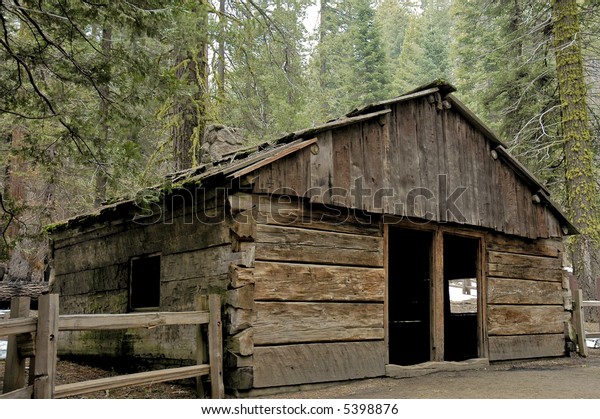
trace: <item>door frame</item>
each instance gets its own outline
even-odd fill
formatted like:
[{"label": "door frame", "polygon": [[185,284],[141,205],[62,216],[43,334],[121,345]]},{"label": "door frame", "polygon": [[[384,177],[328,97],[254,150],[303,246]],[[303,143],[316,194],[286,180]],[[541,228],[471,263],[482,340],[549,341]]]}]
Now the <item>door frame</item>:
[{"label": "door frame", "polygon": [[389,365],[389,253],[389,227],[433,232],[432,255],[432,273],[430,293],[430,361],[439,362],[444,361],[444,296],[445,288],[443,270],[443,234],[449,234],[479,240],[477,259],[477,322],[478,358],[488,358],[487,309],[487,283],[485,266],[486,256],[486,236],[484,232],[470,229],[434,223],[416,223],[409,220],[399,220],[393,217],[383,219],[385,292],[384,299],[384,341],[386,349],[385,354],[385,363]]}]

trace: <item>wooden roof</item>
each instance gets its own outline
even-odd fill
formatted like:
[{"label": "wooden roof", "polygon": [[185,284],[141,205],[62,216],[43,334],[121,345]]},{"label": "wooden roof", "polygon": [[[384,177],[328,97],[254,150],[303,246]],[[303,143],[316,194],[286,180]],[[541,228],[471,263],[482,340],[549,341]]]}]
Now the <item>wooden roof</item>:
[{"label": "wooden roof", "polygon": [[[194,168],[169,175],[168,180],[171,186],[184,188],[196,185],[204,185],[215,182],[235,179],[259,169],[300,151],[316,142],[316,136],[324,132],[361,123],[390,114],[393,105],[437,94],[465,119],[490,142],[501,160],[531,189],[550,210],[559,222],[566,234],[578,234],[577,230],[557,206],[549,199],[550,191],[543,185],[519,162],[509,153],[500,138],[495,134],[459,100],[451,94],[456,90],[453,86],[442,81],[435,81],[398,97],[366,106],[352,111],[343,117],[328,122],[324,124],[291,133],[274,141],[226,155],[222,160],[201,165]],[[91,213],[80,215],[52,226],[52,229],[63,230],[90,222],[94,219],[98,221],[115,217],[130,211],[134,204],[134,200],[125,200],[101,208]],[[158,185],[153,188],[158,190],[164,186]]]}]

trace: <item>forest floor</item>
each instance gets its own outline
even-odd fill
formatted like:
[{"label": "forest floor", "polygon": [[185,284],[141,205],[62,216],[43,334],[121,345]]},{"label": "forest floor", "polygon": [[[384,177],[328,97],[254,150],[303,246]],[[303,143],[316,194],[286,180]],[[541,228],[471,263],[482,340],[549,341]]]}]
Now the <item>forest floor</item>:
[{"label": "forest floor", "polygon": [[[439,372],[421,377],[397,379],[391,378],[376,378],[336,384],[320,389],[297,391],[263,397],[275,399],[487,399],[600,399],[600,349],[589,349],[590,355],[586,358],[577,356],[529,361],[517,361],[502,363],[496,363],[484,369],[467,371]],[[90,393],[75,398],[108,399],[163,399],[196,398],[195,389],[188,379],[187,383],[160,383],[143,386]],[[115,375],[115,372],[101,369],[93,366],[60,360],[57,367],[57,378],[58,384],[70,383]],[[0,361],[0,377],[4,377],[4,361]]]}]

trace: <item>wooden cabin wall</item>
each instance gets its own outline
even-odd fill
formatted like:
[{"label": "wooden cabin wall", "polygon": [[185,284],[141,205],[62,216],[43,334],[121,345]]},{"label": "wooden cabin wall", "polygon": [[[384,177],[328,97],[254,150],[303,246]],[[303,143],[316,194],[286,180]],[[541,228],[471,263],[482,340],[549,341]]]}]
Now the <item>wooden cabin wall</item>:
[{"label": "wooden cabin wall", "polygon": [[[399,103],[392,106],[388,114],[318,134],[318,141],[310,146],[265,166],[254,173],[254,193],[288,194],[309,197],[312,201],[360,209],[373,213],[398,215],[482,227],[509,234],[529,238],[561,237],[562,233],[556,217],[544,203],[534,203],[532,197],[536,192],[505,163],[502,157],[494,159],[491,152],[495,146],[457,111],[440,107],[438,98],[430,96]],[[460,187],[467,188],[454,202],[464,218],[445,210],[445,201]]]},{"label": "wooden cabin wall", "polygon": [[571,302],[568,281],[562,266],[564,247],[561,239],[529,240],[490,233],[486,239],[487,253],[487,306],[489,345],[489,357],[490,361],[560,356],[565,354],[565,324],[570,318]]},{"label": "wooden cabin wall", "polygon": [[[238,389],[273,387],[380,376],[385,374],[384,317],[385,276],[383,266],[383,238],[378,217],[374,220],[324,209],[312,209],[301,201],[278,202],[278,197],[252,195],[256,221],[255,242],[255,265],[253,269],[237,270],[233,283],[243,277],[251,276],[253,300],[252,317],[248,327],[235,340],[252,339],[251,360],[237,374],[244,373],[248,379],[242,382],[230,383],[231,387]],[[237,362],[243,362],[250,357],[240,357],[239,351],[235,355]]]},{"label": "wooden cabin wall", "polygon": [[[222,204],[206,211],[195,211],[188,207],[172,212],[167,212],[163,218],[152,224],[145,225],[122,221],[92,226],[81,232],[71,231],[57,235],[53,242],[53,254],[55,270],[54,290],[60,293],[61,314],[98,313],[124,313],[128,311],[130,258],[152,254],[160,254],[160,311],[178,311],[195,310],[195,296],[214,292],[225,293],[229,279],[229,264],[241,263],[245,255],[233,247],[234,236],[230,229],[230,223],[224,218],[225,208]],[[157,359],[161,362],[195,362],[195,344],[196,328],[192,326],[167,326],[146,330],[141,329],[117,331],[62,332],[59,341],[59,353],[73,355],[130,356]]]}]

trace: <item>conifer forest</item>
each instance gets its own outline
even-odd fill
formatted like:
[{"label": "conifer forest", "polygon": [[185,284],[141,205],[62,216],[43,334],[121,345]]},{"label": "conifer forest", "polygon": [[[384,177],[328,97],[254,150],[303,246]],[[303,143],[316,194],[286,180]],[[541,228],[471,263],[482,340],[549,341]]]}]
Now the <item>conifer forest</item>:
[{"label": "conifer forest", "polygon": [[570,260],[588,299],[596,299],[596,277],[600,275],[600,0],[0,0],[0,281],[42,281],[48,261],[45,226],[125,197],[135,198],[143,188],[162,183],[168,174],[195,166],[207,159],[203,142],[209,126],[237,127],[249,146],[282,137],[289,132],[318,125],[364,105],[392,98],[439,78],[457,87],[455,95],[508,144],[511,152],[545,185],[581,234],[569,238]]}]

